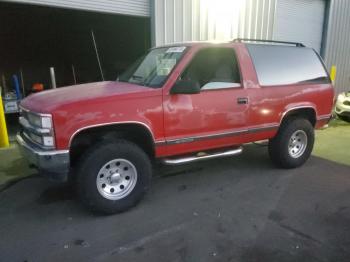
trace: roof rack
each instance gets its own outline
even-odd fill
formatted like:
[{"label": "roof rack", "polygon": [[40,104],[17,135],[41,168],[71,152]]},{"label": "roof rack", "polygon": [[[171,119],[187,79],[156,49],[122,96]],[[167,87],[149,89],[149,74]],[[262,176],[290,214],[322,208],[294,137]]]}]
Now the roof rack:
[{"label": "roof rack", "polygon": [[237,38],[232,41],[233,42],[251,42],[274,43],[282,44],[295,45],[297,47],[305,47],[305,45],[301,43],[297,42],[280,41],[272,40],[255,39],[243,38]]}]

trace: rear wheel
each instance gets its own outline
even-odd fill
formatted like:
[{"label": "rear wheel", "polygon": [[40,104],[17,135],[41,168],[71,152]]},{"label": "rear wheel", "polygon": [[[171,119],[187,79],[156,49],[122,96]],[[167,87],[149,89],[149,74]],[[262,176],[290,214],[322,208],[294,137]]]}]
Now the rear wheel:
[{"label": "rear wheel", "polygon": [[150,160],[143,150],[136,145],[128,141],[122,140],[110,143],[106,142],[91,148],[82,158],[78,167],[77,182],[78,195],[84,204],[90,209],[94,211],[110,214],[124,211],[137,204],[143,196],[150,184],[152,170]]},{"label": "rear wheel", "polygon": [[275,164],[280,167],[285,168],[294,168],[300,166],[305,163],[308,159],[312,151],[314,143],[314,128],[308,120],[300,118],[290,118],[283,122],[277,134],[274,138],[269,141],[269,153],[270,157]]}]

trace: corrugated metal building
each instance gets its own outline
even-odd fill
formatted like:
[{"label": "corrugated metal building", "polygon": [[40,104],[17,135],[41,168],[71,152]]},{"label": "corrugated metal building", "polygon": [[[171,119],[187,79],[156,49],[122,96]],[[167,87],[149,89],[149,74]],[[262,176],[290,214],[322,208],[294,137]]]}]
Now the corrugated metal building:
[{"label": "corrugated metal building", "polygon": [[160,45],[166,43],[199,40],[227,40],[239,37],[252,38],[271,39],[273,35],[274,20],[276,8],[276,0],[257,1],[247,0],[238,0],[226,1],[214,0],[155,0],[154,4],[155,28],[155,44]]},{"label": "corrugated metal building", "polygon": [[100,1],[93,0],[4,0],[7,2],[20,3],[47,6],[63,8],[82,10],[111,13],[138,16],[150,16],[150,5],[149,0],[98,0]]},{"label": "corrugated metal building", "polygon": [[337,70],[336,89],[338,93],[343,91],[350,90],[350,1],[346,0],[331,0],[329,7],[328,22],[325,28],[325,33],[323,54],[327,67],[330,68],[332,64],[337,65]]},{"label": "corrugated metal building", "polygon": [[339,92],[350,89],[350,36],[349,32],[350,26],[350,1],[346,0],[132,0],[102,0],[98,1],[88,0],[6,0],[8,2],[33,4],[110,13],[135,16],[150,17],[153,45],[185,41],[202,40],[227,40],[239,37],[249,38],[272,39],[295,41],[301,42],[316,49],[325,59],[328,69],[333,65],[337,66],[336,90]]},{"label": "corrugated metal building", "polygon": [[315,48],[324,57],[328,70],[333,65],[337,65],[337,72],[336,89],[338,93],[350,89],[350,1],[346,0],[214,0],[151,0],[151,14],[153,18],[154,33],[153,40],[155,45],[184,41],[209,40],[228,40],[240,37],[249,38],[270,39],[301,42],[308,46]]}]

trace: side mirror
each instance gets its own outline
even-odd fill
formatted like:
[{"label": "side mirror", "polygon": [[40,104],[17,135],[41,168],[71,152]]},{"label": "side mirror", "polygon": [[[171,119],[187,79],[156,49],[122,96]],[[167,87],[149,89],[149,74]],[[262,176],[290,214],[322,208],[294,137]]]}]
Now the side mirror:
[{"label": "side mirror", "polygon": [[196,94],[200,93],[200,86],[198,82],[191,80],[178,80],[174,85],[170,91],[170,94]]}]

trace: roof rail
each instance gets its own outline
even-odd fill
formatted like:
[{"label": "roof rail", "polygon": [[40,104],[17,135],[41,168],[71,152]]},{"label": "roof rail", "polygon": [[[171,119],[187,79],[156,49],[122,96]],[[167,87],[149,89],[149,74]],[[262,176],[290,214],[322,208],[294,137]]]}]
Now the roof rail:
[{"label": "roof rail", "polygon": [[280,41],[272,40],[255,39],[243,38],[237,38],[232,41],[233,42],[254,42],[271,43],[286,44],[291,45],[295,45],[297,47],[305,47],[305,45],[301,43],[297,42]]}]

